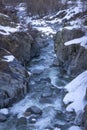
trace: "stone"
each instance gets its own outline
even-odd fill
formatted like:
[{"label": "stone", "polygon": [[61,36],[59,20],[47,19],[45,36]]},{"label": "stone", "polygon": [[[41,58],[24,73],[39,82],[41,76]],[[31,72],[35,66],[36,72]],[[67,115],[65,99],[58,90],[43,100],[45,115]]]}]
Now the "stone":
[{"label": "stone", "polygon": [[81,111],[79,111],[76,116],[74,122],[75,125],[81,126],[82,124],[82,118],[83,112]]},{"label": "stone", "polygon": [[87,104],[84,109],[84,111],[82,117],[82,125],[84,126],[84,130],[87,130]]},{"label": "stone", "polygon": [[36,123],[37,119],[37,117],[33,115],[31,117],[30,115],[29,122],[30,123]]},{"label": "stone", "polygon": [[26,113],[28,113],[31,114],[29,113],[37,115],[42,115],[42,111],[39,107],[35,106],[32,106],[28,108],[27,109],[25,112]]},{"label": "stone", "polygon": [[7,118],[5,114],[0,113],[0,122],[3,122],[7,120]]},{"label": "stone", "polygon": [[42,94],[42,98],[45,98],[53,96],[52,95],[52,93],[50,92],[46,92]]},{"label": "stone", "polygon": [[46,78],[41,78],[40,81],[44,81],[50,83],[51,83],[51,79],[48,77]]},{"label": "stone", "polygon": [[27,119],[24,117],[20,117],[22,118],[17,119],[16,126],[17,130],[28,130],[27,127]]}]

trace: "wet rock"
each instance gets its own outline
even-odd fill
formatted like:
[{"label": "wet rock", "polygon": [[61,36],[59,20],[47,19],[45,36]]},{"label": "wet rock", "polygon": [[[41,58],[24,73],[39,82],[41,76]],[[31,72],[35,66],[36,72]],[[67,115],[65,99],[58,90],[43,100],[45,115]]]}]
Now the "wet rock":
[{"label": "wet rock", "polygon": [[46,78],[41,78],[40,81],[44,81],[50,83],[51,83],[51,79],[48,77]]},{"label": "wet rock", "polygon": [[41,103],[53,103],[53,101],[52,97],[43,97],[45,98],[41,97],[40,102]]},{"label": "wet rock", "polygon": [[84,22],[84,25],[87,26],[87,17]]},{"label": "wet rock", "polygon": [[37,119],[37,116],[33,115],[31,117],[30,115],[29,122],[30,123],[36,123]]},{"label": "wet rock", "polygon": [[7,120],[7,118],[5,114],[0,113],[0,122],[3,122]]},{"label": "wet rock", "polygon": [[38,75],[42,73],[43,71],[43,69],[35,69],[31,72],[34,74]]},{"label": "wet rock", "polygon": [[66,112],[64,113],[65,117],[65,119],[67,122],[71,122],[75,120],[76,114],[74,111],[72,112]]},{"label": "wet rock", "polygon": [[28,130],[27,127],[27,119],[24,117],[22,117],[18,119],[17,120],[16,126],[17,130]]},{"label": "wet rock", "polygon": [[53,96],[52,95],[52,93],[51,92],[47,92],[42,94],[42,98],[45,98]]},{"label": "wet rock", "polygon": [[[87,62],[84,61],[86,61],[87,55],[87,49],[86,49],[78,44],[68,45],[70,46],[65,46],[64,43],[68,41],[76,38],[80,38],[80,37],[84,36],[85,33],[80,29],[74,29],[70,30],[66,29],[63,29],[63,30],[57,33],[54,39],[55,43],[55,51],[57,56],[58,64],[66,70],[68,74],[75,75],[76,75],[82,72],[82,71],[87,69]],[[85,65],[84,63],[85,62]]]},{"label": "wet rock", "polygon": [[39,107],[35,106],[32,106],[28,108],[27,109],[25,112],[25,113],[29,113],[29,115],[32,114],[38,115],[42,115],[42,111]]},{"label": "wet rock", "polygon": [[82,118],[82,125],[84,126],[84,130],[87,130],[87,104],[84,109],[83,115]]},{"label": "wet rock", "polygon": [[76,116],[75,119],[74,124],[80,126],[82,125],[82,118],[83,112],[81,111],[79,111]]}]

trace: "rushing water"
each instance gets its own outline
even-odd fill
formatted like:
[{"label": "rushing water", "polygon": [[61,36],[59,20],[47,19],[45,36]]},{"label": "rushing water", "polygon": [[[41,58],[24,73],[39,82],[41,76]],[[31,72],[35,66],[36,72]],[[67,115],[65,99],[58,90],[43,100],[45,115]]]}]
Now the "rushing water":
[{"label": "rushing water", "polygon": [[[57,67],[54,64],[54,60],[56,57],[54,51],[54,44],[52,38],[48,37],[45,37],[46,40],[44,41],[47,43],[45,47],[41,49],[41,51],[40,56],[39,56],[31,61],[30,64],[28,68],[28,70],[31,74],[30,81],[29,80],[30,86],[30,90],[28,94],[27,94],[25,98],[16,104],[11,108],[10,109],[10,113],[11,111],[12,115],[8,120],[6,123],[2,123],[1,128],[0,130],[66,130],[69,125],[73,123],[72,113],[70,114],[71,113],[66,114],[64,105],[62,100],[64,96],[64,85],[68,83],[69,77],[59,70],[61,69]],[[31,117],[27,117],[27,124],[23,126],[23,124],[19,125],[19,127],[17,127],[17,121],[22,117],[24,117],[24,113],[27,108],[31,107],[32,106],[36,106],[41,109],[43,114],[35,119],[32,119],[36,121],[33,123],[29,122],[29,118]],[[36,116],[32,117],[35,118],[35,117]],[[69,119],[70,118],[72,119]]]},{"label": "rushing water", "polygon": [[[39,56],[31,60],[30,64],[27,68],[31,75],[29,83],[30,85],[30,90],[29,92],[24,99],[17,103],[11,108],[10,109],[10,113],[12,113],[13,114],[9,117],[7,122],[0,124],[0,130],[52,130],[50,129],[55,130],[55,128],[60,128],[65,129],[66,126],[68,126],[67,117],[66,113],[65,112],[65,108],[62,100],[64,96],[64,86],[68,83],[69,77],[61,71],[58,67],[54,65],[54,60],[55,62],[56,56],[54,50],[54,44],[52,38],[49,36],[44,36],[43,34],[43,39],[45,39],[45,45],[41,50],[41,52]],[[21,117],[24,117],[24,112],[25,112],[27,108],[31,107],[32,106],[36,106],[41,109],[43,114],[41,116],[37,117],[35,123],[28,122],[30,117],[27,117],[27,124],[23,126],[23,124],[19,125],[19,127],[17,127],[18,121]]]}]

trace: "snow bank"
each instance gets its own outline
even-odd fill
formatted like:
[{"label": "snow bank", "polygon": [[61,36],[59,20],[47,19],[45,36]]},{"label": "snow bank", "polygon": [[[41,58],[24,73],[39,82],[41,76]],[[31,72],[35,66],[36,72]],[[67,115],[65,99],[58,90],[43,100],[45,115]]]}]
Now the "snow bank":
[{"label": "snow bank", "polygon": [[83,36],[83,37],[75,39],[69,41],[64,43],[65,47],[66,46],[74,44],[79,44],[85,48],[87,49],[87,36]]},{"label": "snow bank", "polygon": [[66,110],[71,112],[72,111],[74,110],[77,114],[78,111],[83,111],[84,108],[87,103],[86,99],[85,101],[85,97],[87,86],[87,71],[86,71],[82,73],[73,80],[67,85],[66,84],[65,88],[68,92],[65,96],[63,100],[63,101],[65,104],[69,104],[66,109]]}]

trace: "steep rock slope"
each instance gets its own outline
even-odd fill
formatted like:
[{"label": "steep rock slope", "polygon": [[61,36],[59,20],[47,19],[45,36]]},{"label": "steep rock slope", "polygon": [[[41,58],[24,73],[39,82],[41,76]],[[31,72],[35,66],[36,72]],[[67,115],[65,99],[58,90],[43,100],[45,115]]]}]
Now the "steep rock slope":
[{"label": "steep rock slope", "polygon": [[[77,3],[77,7],[74,5],[68,9],[67,10],[63,17],[60,20],[63,26],[62,30],[59,31],[54,38],[55,44],[55,51],[57,55],[59,65],[60,65],[70,74],[74,76],[78,75],[79,74],[85,70],[87,69],[87,61],[86,63],[87,55],[87,49],[86,45],[87,41],[87,33],[86,28],[87,28],[86,24],[87,12],[86,8],[83,7],[83,2],[80,1],[80,3]],[[61,16],[61,11],[58,15],[57,13],[57,17]],[[72,3],[74,4],[73,1]],[[85,65],[84,63],[85,61]]]},{"label": "steep rock slope", "polygon": [[7,6],[6,9],[3,5],[1,9],[0,7],[0,45],[0,108],[5,107],[11,106],[13,103],[24,97],[29,90],[29,84],[28,86],[29,79],[29,75],[27,71],[23,65],[27,64],[33,56],[35,56],[39,53],[39,49],[38,44],[36,40],[37,37],[39,37],[38,31],[32,29],[32,28],[29,24],[28,27],[27,27],[19,22],[17,15],[17,12],[15,8],[16,7]]},{"label": "steep rock slope", "polygon": [[29,78],[29,76],[26,70],[18,61],[12,54],[4,49],[0,49],[0,108],[7,107],[11,105],[16,101],[17,101],[25,96],[29,90],[28,82]]},{"label": "steep rock slope", "polygon": [[[87,69],[87,65],[86,61],[87,57],[87,51],[85,47],[81,46],[79,41],[77,41],[70,45],[64,45],[64,43],[73,39],[79,38],[83,36],[84,36],[84,32],[80,29],[75,29],[69,30],[65,28],[66,29],[64,29],[60,32],[57,33],[55,39],[55,50],[57,55],[58,61],[60,66],[64,67],[64,68],[68,73],[69,74],[75,75],[79,74],[85,70]],[[85,61],[85,65],[84,63]]]}]

